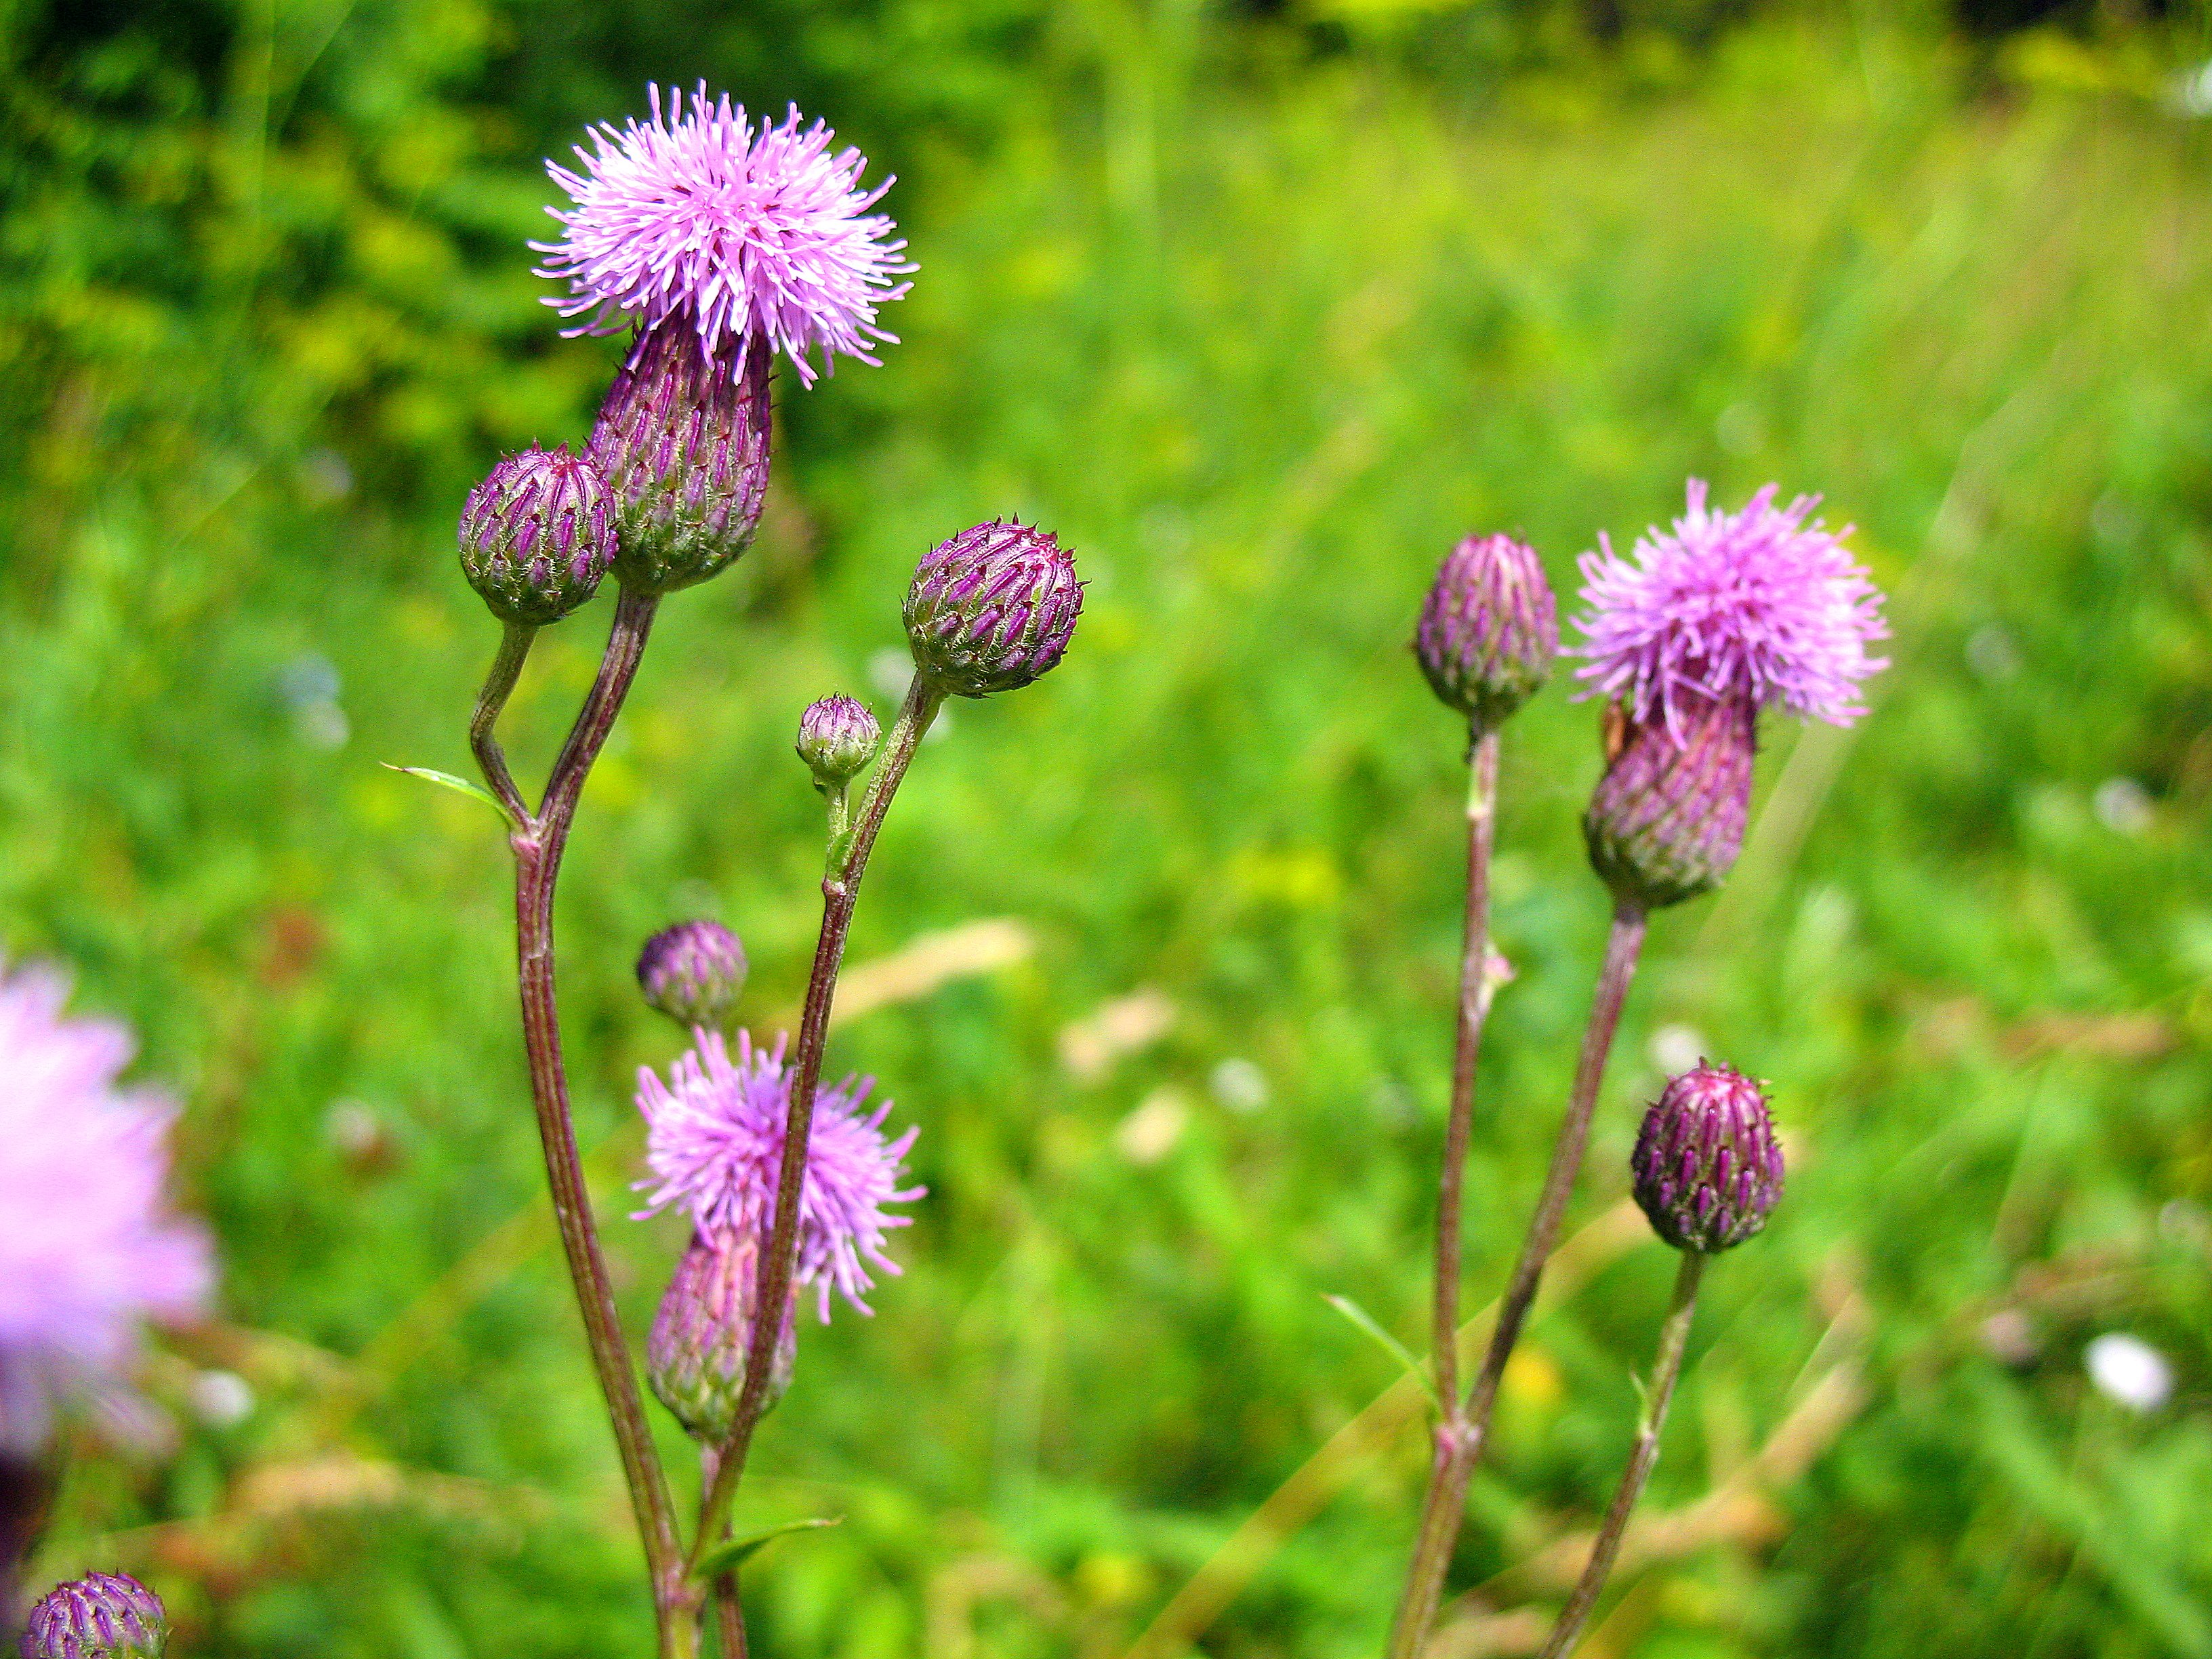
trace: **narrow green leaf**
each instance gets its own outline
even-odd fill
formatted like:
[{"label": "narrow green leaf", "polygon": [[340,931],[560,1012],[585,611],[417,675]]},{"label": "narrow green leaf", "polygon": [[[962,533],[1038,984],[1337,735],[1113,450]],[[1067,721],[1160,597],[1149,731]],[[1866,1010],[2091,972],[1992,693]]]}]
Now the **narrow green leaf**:
[{"label": "narrow green leaf", "polygon": [[694,1576],[703,1583],[740,1567],[766,1545],[782,1535],[800,1531],[830,1528],[842,1523],[841,1517],[800,1519],[750,1534],[725,1539],[702,1553]]},{"label": "narrow green leaf", "polygon": [[1346,1297],[1333,1294],[1323,1297],[1325,1301],[1384,1348],[1420,1386],[1434,1407],[1441,1413],[1443,1408],[1427,1370],[1401,1343],[1355,1302]]},{"label": "narrow green leaf", "polygon": [[389,769],[446,787],[481,801],[500,814],[502,819],[509,819],[507,810],[489,790],[477,784],[450,774],[427,768],[401,766],[381,763]]}]

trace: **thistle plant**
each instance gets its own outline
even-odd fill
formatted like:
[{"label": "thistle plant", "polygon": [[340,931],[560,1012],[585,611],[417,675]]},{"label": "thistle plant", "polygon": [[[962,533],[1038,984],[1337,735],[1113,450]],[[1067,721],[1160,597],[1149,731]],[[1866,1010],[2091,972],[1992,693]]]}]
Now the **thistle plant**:
[{"label": "thistle plant", "polygon": [[165,1141],[175,1107],[164,1094],[118,1082],[136,1045],[119,1023],[66,1017],[69,981],[52,968],[0,963],[0,1630],[13,1630],[21,1567],[40,1533],[59,1470],[58,1417],[76,1405],[125,1395],[145,1320],[186,1320],[202,1310],[214,1278],[210,1243],[203,1228],[170,1215],[161,1198],[169,1162]]},{"label": "thistle plant", "polygon": [[[830,1010],[860,883],[887,811],[943,699],[1017,689],[1054,666],[1066,648],[1082,600],[1071,559],[1049,533],[997,521],[956,535],[922,558],[904,609],[918,671],[887,740],[867,710],[845,696],[817,702],[802,720],[797,747],[827,803],[822,922],[796,1040],[764,1048],[731,1029],[747,964],[737,936],[711,920],[679,923],[647,940],[636,963],[641,994],[692,1036],[667,1073],[641,1073],[636,1102],[649,1129],[646,1210],[681,1210],[692,1229],[646,1344],[647,1382],[700,1449],[702,1497],[687,1538],[653,1441],[578,1158],[561,1047],[552,929],[554,889],[584,781],[629,693],[662,600],[727,570],[752,541],[769,481],[772,442],[771,362],[780,354],[807,387],[842,355],[873,365],[880,306],[904,295],[908,264],[860,155],[797,115],[760,122],[702,87],[691,96],[652,90],[650,120],[594,129],[575,168],[549,167],[569,199],[538,272],[567,288],[550,301],[579,332],[635,331],[581,455],[534,450],[505,461],[471,495],[459,530],[463,567],[505,631],[471,725],[471,743],[490,796],[506,815],[515,861],[518,974],[532,1090],[563,1249],[643,1544],[662,1659],[695,1656],[710,1601],[728,1659],[745,1651],[734,1567],[750,1546],[727,1537],[729,1515],[757,1429],[798,1373],[796,1299],[807,1288],[826,1321],[833,1292],[862,1310],[876,1272],[896,1273],[884,1243],[922,1189],[900,1184],[913,1128],[891,1136],[868,1079],[821,1085]],[[607,576],[619,591],[599,674],[533,808],[513,780],[495,730],[539,629],[572,613]],[[849,790],[874,763],[857,804]]]},{"label": "thistle plant", "polygon": [[[1686,512],[1668,531],[1650,530],[1624,560],[1601,534],[1599,552],[1583,554],[1579,678],[1605,701],[1605,769],[1583,821],[1591,866],[1611,892],[1614,912],[1565,1114],[1477,1376],[1462,1395],[1456,1367],[1460,1193],[1474,1086],[1474,1061],[1494,983],[1487,938],[1487,869],[1496,800],[1496,722],[1542,684],[1522,643],[1551,622],[1551,599],[1532,553],[1501,538],[1463,543],[1444,565],[1425,606],[1416,649],[1432,689],[1469,718],[1473,733],[1467,938],[1437,1223],[1432,1370],[1439,1411],[1429,1485],[1388,1649],[1393,1659],[1415,1659],[1427,1642],[1463,1516],[1469,1480],[1486,1440],[1505,1368],[1523,1330],[1579,1172],[1607,1061],[1652,912],[1713,890],[1734,866],[1746,831],[1759,712],[1767,707],[1847,726],[1864,712],[1858,687],[1884,664],[1866,648],[1885,635],[1878,592],[1836,534],[1808,520],[1812,497],[1778,509],[1771,484],[1735,514],[1711,510],[1704,482],[1689,482]],[[1686,1333],[1687,1300],[1675,1316]]]}]

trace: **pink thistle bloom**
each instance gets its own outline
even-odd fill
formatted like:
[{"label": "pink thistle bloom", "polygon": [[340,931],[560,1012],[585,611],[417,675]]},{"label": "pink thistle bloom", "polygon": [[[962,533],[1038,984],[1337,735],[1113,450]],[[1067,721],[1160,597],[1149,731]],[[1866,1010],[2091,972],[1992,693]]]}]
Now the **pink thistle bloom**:
[{"label": "pink thistle bloom", "polygon": [[69,980],[55,969],[29,965],[10,973],[0,961],[0,1451],[30,1455],[45,1442],[53,1412],[76,1395],[114,1396],[137,1354],[143,1319],[187,1320],[202,1310],[213,1279],[210,1244],[202,1228],[167,1216],[161,1197],[168,1162],[165,1139],[175,1107],[160,1092],[117,1085],[136,1048],[129,1030],[116,1022],[64,1018]]},{"label": "pink thistle bloom", "polygon": [[612,332],[630,321],[646,329],[671,315],[685,318],[710,359],[733,342],[739,351],[756,335],[789,356],[805,385],[817,375],[805,354],[819,347],[825,373],[838,352],[876,366],[870,343],[897,339],[876,324],[878,305],[904,296],[911,285],[894,279],[914,270],[889,216],[869,212],[893,181],[864,190],[859,181],[866,160],[853,147],[831,154],[832,133],[819,121],[802,130],[795,106],[778,126],[764,117],[756,127],[726,96],[712,104],[702,81],[686,108],[682,91],[650,87],[651,122],[590,129],[593,154],[577,148],[581,173],[548,161],[548,172],[574,206],[548,210],[565,228],[560,241],[530,245],[549,257],[537,275],[568,283],[569,295],[547,300],[565,317],[586,319],[570,332]]},{"label": "pink thistle bloom", "polygon": [[[734,1062],[720,1034],[701,1030],[692,1048],[673,1062],[665,1082],[650,1068],[641,1068],[637,1103],[648,1125],[647,1160],[654,1177],[637,1184],[651,1193],[643,1216],[681,1203],[702,1233],[722,1237],[757,1236],[774,1212],[792,1080],[781,1038],[772,1052],[757,1048],[742,1031]],[[887,1230],[912,1224],[910,1217],[885,1214],[883,1206],[920,1199],[925,1188],[896,1187],[903,1158],[919,1130],[911,1127],[891,1141],[881,1131],[891,1103],[863,1109],[874,1079],[849,1078],[817,1091],[800,1201],[796,1278],[819,1287],[819,1316],[826,1323],[833,1287],[863,1315],[871,1312],[862,1297],[872,1286],[868,1264],[894,1276],[902,1271],[883,1250]]]},{"label": "pink thistle bloom", "polygon": [[1865,713],[1857,686],[1887,662],[1868,655],[1867,643],[1887,636],[1880,592],[1841,542],[1819,521],[1803,522],[1819,498],[1802,495],[1784,510],[1775,507],[1776,485],[1764,487],[1735,514],[1710,510],[1704,481],[1687,483],[1687,510],[1668,533],[1653,528],[1637,540],[1632,562],[1618,556],[1601,532],[1601,553],[1584,553],[1579,561],[1588,612],[1576,620],[1587,641],[1570,653],[1589,659],[1577,672],[1595,694],[1620,700],[1634,722],[1661,717],[1679,742],[1682,718],[1696,710],[1685,698],[1740,699],[1845,726]]}]

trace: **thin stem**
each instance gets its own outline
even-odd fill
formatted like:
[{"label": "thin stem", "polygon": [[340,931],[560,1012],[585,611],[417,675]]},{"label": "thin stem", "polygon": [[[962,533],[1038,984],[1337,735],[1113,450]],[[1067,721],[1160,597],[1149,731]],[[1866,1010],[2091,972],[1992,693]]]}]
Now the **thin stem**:
[{"label": "thin stem", "polygon": [[1457,1333],[1462,1261],[1461,1211],[1464,1171],[1471,1127],[1477,1057],[1494,989],[1489,969],[1490,867],[1494,841],[1498,744],[1495,730],[1479,734],[1472,746],[1468,806],[1468,844],[1463,943],[1453,1079],[1440,1182],[1436,1248],[1432,1354],[1436,1392],[1448,1414],[1439,1431],[1458,1427]]},{"label": "thin stem", "polygon": [[[533,1097],[556,1217],[592,1359],[615,1435],[650,1572],[661,1654],[665,1659],[688,1659],[696,1652],[696,1592],[687,1586],[672,1502],[647,1420],[592,1211],[575,1138],[561,1048],[555,969],[553,909],[559,866],[583,782],[616,720],[645,649],[659,600],[624,589],[620,598],[599,675],[556,763],[538,814],[524,814],[510,841],[516,860],[518,978]],[[510,650],[504,647],[492,674],[495,684],[509,665]],[[489,720],[477,750],[481,763],[490,744]],[[497,791],[501,785],[486,762],[487,781]]]},{"label": "thin stem", "polygon": [[693,1544],[692,1565],[721,1532],[757,1425],[767,1405],[766,1392],[780,1322],[771,1312],[784,1308],[791,1293],[808,1137],[836,985],[860,880],[884,818],[920,741],[940,708],[943,696],[917,674],[895,725],[883,758],[823,881],[823,915],[797,1041],[775,1205],[760,1252],[755,1321],[732,1433],[702,1499],[700,1526]]},{"label": "thin stem", "polygon": [[[720,1659],[746,1659],[747,1643],[738,1598],[736,1568],[717,1575],[708,1589],[719,1633]],[[702,1449],[702,1490],[711,1488],[721,1459],[719,1451],[711,1445]],[[730,1535],[726,1521],[718,1535],[717,1541]]]},{"label": "thin stem", "polygon": [[1681,1368],[1705,1256],[1698,1251],[1684,1250],[1678,1272],[1671,1309],[1662,1332],[1652,1378],[1631,1458],[1603,1520],[1583,1571],[1539,1659],[1564,1659],[1578,1639],[1620,1550],[1628,1519],[1657,1460],[1663,1425]]},{"label": "thin stem", "polygon": [[1487,1436],[1502,1375],[1529,1312],[1556,1238],[1584,1151],[1600,1083],[1645,933],[1647,920],[1643,910],[1624,902],[1616,910],[1585,1033],[1568,1109],[1557,1139],[1545,1184],[1500,1306],[1482,1368],[1471,1389],[1455,1443],[1437,1458],[1425,1503],[1413,1556],[1388,1650],[1390,1659],[1415,1659],[1426,1644],[1463,1516],[1468,1480]]},{"label": "thin stem", "polygon": [[491,791],[508,812],[511,823],[520,828],[531,816],[514,781],[494,728],[516,684],[538,629],[533,625],[507,623],[494,662],[473,710],[469,730],[471,750]]}]

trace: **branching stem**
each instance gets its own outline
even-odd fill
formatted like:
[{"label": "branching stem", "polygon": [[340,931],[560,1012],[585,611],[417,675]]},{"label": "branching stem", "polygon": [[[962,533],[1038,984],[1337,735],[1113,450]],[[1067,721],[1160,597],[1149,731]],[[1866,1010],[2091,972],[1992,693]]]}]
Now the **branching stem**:
[{"label": "branching stem", "polygon": [[617,716],[637,670],[658,606],[657,598],[622,591],[599,672],[550,774],[544,800],[535,814],[526,809],[492,730],[520,672],[533,630],[509,628],[470,725],[471,744],[489,787],[507,809],[515,825],[510,839],[516,866],[518,978],[532,1088],[556,1221],[595,1369],[610,1416],[648,1566],[662,1659],[692,1659],[697,1650],[697,1590],[687,1582],[672,1498],[648,1426],[592,1210],[575,1137],[561,1048],[555,969],[553,908],[559,868],[583,784]]},{"label": "branching stem", "polygon": [[1452,1435],[1440,1434],[1412,1561],[1388,1649],[1389,1659],[1417,1659],[1425,1644],[1462,1523],[1469,1480],[1488,1432],[1504,1370],[1520,1336],[1556,1239],[1585,1149],[1595,1100],[1627,990],[1633,976],[1648,923],[1643,910],[1623,902],[1615,911],[1566,1115],[1553,1150],[1547,1180],[1499,1308],[1488,1349]]}]

